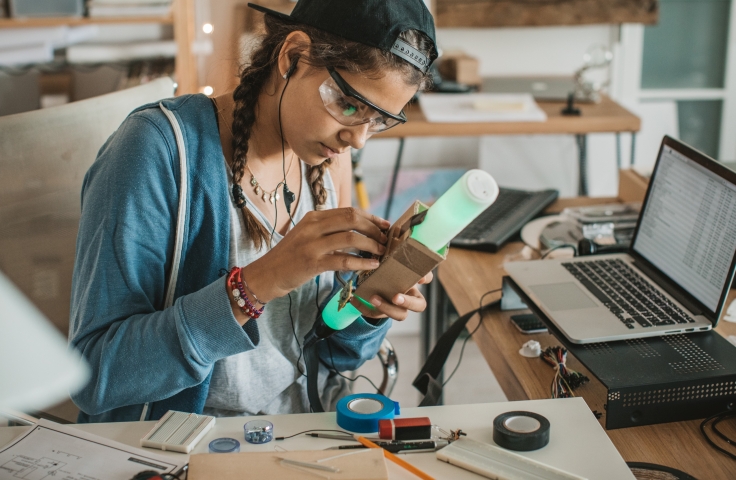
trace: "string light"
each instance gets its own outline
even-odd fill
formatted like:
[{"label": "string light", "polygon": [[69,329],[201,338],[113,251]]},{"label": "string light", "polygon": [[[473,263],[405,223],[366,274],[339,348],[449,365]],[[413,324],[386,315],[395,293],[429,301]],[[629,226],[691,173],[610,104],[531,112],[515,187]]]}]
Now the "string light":
[{"label": "string light", "polygon": [[213,30],[213,25],[209,23],[205,23],[202,27],[203,32],[206,34],[211,34]]}]

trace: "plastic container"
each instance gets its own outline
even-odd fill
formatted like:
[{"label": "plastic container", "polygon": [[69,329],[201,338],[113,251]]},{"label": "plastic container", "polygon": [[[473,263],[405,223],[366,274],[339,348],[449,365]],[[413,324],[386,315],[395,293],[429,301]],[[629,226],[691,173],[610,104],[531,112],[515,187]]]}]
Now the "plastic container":
[{"label": "plastic container", "polygon": [[253,420],[248,422],[244,426],[244,437],[247,442],[254,444],[262,444],[270,442],[273,438],[273,425],[271,422],[263,420]]}]

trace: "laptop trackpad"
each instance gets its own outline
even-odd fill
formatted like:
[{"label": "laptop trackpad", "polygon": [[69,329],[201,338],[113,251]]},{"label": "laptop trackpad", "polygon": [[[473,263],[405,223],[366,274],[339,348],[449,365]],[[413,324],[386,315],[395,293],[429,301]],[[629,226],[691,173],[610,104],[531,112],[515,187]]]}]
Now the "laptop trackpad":
[{"label": "laptop trackpad", "polygon": [[551,311],[573,310],[599,307],[596,303],[588,297],[586,293],[574,283],[562,283],[558,284],[537,285],[529,287],[547,308]]}]

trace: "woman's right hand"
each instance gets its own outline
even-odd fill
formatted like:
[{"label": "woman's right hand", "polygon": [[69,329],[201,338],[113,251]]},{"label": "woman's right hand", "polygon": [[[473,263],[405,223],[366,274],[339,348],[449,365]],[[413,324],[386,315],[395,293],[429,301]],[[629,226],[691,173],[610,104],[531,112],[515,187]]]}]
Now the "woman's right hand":
[{"label": "woman's right hand", "polygon": [[358,256],[340,252],[344,249],[356,249],[380,255],[384,254],[387,237],[383,232],[390,227],[390,222],[358,209],[347,207],[307,213],[284,237],[272,250],[256,261],[243,268],[242,274],[251,289],[263,303],[284,296],[309,280],[326,271],[355,271],[376,269],[379,264],[378,260],[362,258]]}]

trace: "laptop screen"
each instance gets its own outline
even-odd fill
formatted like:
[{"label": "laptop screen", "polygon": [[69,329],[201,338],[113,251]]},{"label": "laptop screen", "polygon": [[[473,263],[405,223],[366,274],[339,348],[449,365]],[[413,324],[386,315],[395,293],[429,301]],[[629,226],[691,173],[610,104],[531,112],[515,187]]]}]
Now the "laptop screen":
[{"label": "laptop screen", "polygon": [[736,186],[665,143],[662,147],[651,187],[632,249],[659,269],[713,312],[717,310],[726,283],[729,279],[730,270],[736,248]]}]

